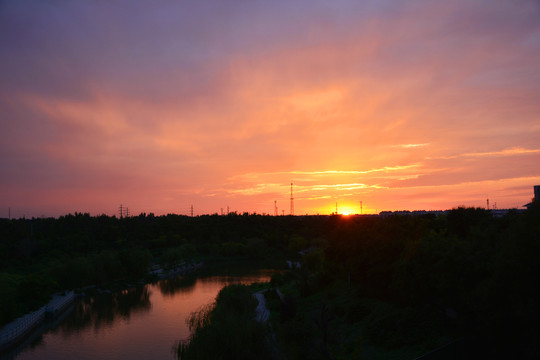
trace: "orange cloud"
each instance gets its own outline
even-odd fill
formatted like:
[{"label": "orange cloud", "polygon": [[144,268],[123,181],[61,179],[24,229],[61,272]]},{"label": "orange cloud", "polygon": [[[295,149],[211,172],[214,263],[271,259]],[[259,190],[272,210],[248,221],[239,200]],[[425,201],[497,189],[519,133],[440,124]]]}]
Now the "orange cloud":
[{"label": "orange cloud", "polygon": [[[528,2],[481,2],[418,2],[372,3],[311,2],[309,7],[290,2],[214,4],[227,16],[211,15],[204,6],[192,1],[171,4],[162,12],[147,4],[127,17],[119,4],[91,4],[77,22],[66,14],[82,10],[75,3],[54,7],[42,3],[29,13],[15,2],[6,5],[0,19],[6,28],[26,28],[24,33],[0,32],[1,61],[0,78],[0,163],[3,171],[0,204],[25,203],[30,207],[33,200],[28,189],[41,189],[31,194],[44,194],[40,206],[66,210],[73,202],[98,210],[132,198],[134,209],[162,212],[186,211],[193,202],[202,214],[228,205],[238,210],[271,212],[274,199],[287,204],[292,180],[299,213],[331,209],[336,201],[352,208],[364,200],[366,209],[421,208],[448,208],[460,201],[479,205],[490,192],[504,199],[499,204],[514,204],[510,197],[527,200],[533,182],[538,182],[539,93],[538,9]],[[30,27],[22,20],[28,15],[34,20]]]}]

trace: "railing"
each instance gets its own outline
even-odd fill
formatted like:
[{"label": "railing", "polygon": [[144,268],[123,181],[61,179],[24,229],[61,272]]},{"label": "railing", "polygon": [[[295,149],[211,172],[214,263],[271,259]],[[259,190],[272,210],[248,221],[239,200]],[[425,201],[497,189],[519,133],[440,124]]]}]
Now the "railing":
[{"label": "railing", "polygon": [[36,311],[27,314],[6,325],[0,329],[0,349],[19,339],[21,337],[44,321],[47,313],[52,313],[53,315],[64,308],[75,299],[75,295],[73,291],[71,291],[62,296],[55,295],[51,301]]},{"label": "railing", "polygon": [[16,339],[30,330],[42,322],[45,316],[46,306],[44,306],[37,311],[27,314],[22,317],[3,327],[0,331],[0,348]]},{"label": "railing", "polygon": [[63,296],[54,296],[52,300],[46,305],[46,311],[49,312],[55,313],[57,311],[62,309],[74,300],[75,296],[74,292],[70,291]]}]

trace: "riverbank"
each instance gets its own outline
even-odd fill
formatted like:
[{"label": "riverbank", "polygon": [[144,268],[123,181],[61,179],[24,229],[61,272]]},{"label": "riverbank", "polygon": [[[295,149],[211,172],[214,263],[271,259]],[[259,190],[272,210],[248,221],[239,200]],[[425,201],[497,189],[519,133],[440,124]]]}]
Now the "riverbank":
[{"label": "riverbank", "polygon": [[[270,279],[269,270],[246,271],[238,276],[231,275],[229,271],[201,277],[197,271],[187,275],[123,289],[99,292],[88,292],[88,296],[76,300],[74,306],[68,310],[66,319],[54,327],[49,326],[41,334],[24,341],[25,346],[16,346],[13,351],[0,355],[0,359],[13,360],[72,359],[84,360],[107,359],[127,360],[136,359],[171,359],[171,349],[178,340],[187,338],[190,333],[186,321],[192,313],[200,310],[202,306],[213,303],[222,288],[230,284],[250,284],[254,282],[268,283]],[[35,331],[42,331],[40,327]]]},{"label": "riverbank", "polygon": [[51,321],[55,319],[74,302],[77,296],[73,291],[69,291],[62,294],[55,294],[49,302],[37,310],[20,317],[4,326],[0,330],[0,353],[5,351],[23,341],[27,335],[28,335],[40,325],[46,321]]},{"label": "riverbank", "polygon": [[183,262],[175,265],[168,269],[164,269],[164,268],[158,265],[153,266],[147,275],[151,278],[155,277],[160,280],[174,277],[188,274],[199,269],[203,267],[204,263],[200,261],[196,263],[192,262],[191,263]]},{"label": "riverbank", "polygon": [[226,359],[250,360],[252,359],[271,360],[271,356],[266,346],[266,332],[264,323],[256,320],[253,316],[258,303],[253,294],[253,287],[242,285],[229,285],[220,291],[214,304],[209,305],[194,313],[189,320],[190,334],[189,338],[179,343],[177,347],[177,352],[179,360],[198,359],[214,359],[218,353]]},{"label": "riverbank", "polygon": [[[135,286],[192,274],[196,272],[202,277],[215,275],[216,272],[224,276],[233,276],[245,273],[246,269],[256,269],[258,264],[243,257],[232,260],[227,258],[212,258],[196,261],[182,262],[166,269],[159,265],[152,266],[145,277],[138,280],[129,282],[123,281],[114,281],[100,286],[94,285],[85,286],[66,293],[66,297],[55,294],[49,302],[38,309],[22,316],[3,326],[0,331],[0,353],[4,353],[24,341],[30,336],[37,332],[39,327],[47,321],[54,320],[66,305],[65,300],[69,306],[79,296],[106,294]],[[211,262],[208,266],[207,261]]]}]

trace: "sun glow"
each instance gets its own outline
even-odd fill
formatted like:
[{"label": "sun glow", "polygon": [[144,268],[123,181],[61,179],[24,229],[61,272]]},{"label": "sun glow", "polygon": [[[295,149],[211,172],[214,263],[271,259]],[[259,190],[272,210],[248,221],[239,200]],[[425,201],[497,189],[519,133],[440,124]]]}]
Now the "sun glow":
[{"label": "sun glow", "polygon": [[355,209],[354,207],[350,206],[347,207],[339,208],[337,213],[341,215],[346,216],[357,214],[359,214],[359,209]]},{"label": "sun glow", "polygon": [[349,205],[343,205],[343,206],[334,203],[333,205],[328,205],[315,211],[317,213],[333,215],[352,216],[358,214],[360,214],[360,209],[359,207],[355,207],[353,204]]}]

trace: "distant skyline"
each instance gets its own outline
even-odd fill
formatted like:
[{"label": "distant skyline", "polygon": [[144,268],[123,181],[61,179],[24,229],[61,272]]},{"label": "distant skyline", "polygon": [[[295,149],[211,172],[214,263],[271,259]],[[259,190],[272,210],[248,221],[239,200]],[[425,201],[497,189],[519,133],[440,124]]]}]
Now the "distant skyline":
[{"label": "distant skyline", "polygon": [[328,214],[335,211],[357,213],[372,213],[388,210],[435,210],[466,206],[486,207],[486,199],[499,208],[521,207],[533,198],[533,186],[540,184],[540,2],[535,0],[375,1],[328,0],[264,1],[90,1],[0,0],[0,217],[22,217],[55,216],[77,212],[116,215],[121,203],[134,215],[141,212],[190,214],[191,204],[196,215],[230,211],[273,214],[276,200],[279,213],[289,214],[290,183],[294,182],[295,214]]}]

